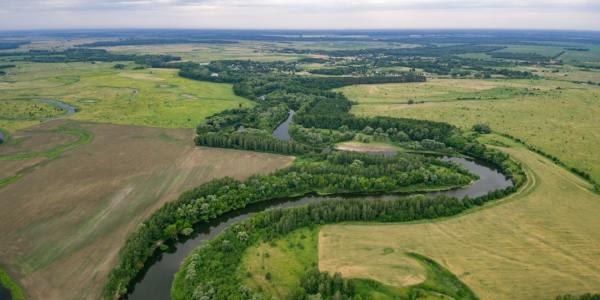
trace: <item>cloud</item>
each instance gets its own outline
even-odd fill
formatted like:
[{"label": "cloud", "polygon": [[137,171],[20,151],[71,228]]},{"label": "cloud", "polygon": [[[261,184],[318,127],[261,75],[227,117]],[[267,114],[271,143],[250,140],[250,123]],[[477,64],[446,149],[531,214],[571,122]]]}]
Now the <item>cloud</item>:
[{"label": "cloud", "polygon": [[513,28],[517,27],[538,28],[600,29],[600,1],[582,0],[434,0],[210,0],[0,0],[0,29],[26,28],[105,27],[163,27],[212,28],[426,28],[455,28],[459,27],[478,28]]},{"label": "cloud", "polygon": [[293,1],[285,0],[177,0],[23,0],[19,1],[9,0],[0,0],[4,10],[11,11],[21,11],[34,9],[42,11],[53,10],[75,10],[138,9],[164,9],[182,7],[215,7],[224,9],[247,8],[276,8],[290,10],[316,10],[329,9],[346,11],[351,10],[363,11],[424,10],[496,9],[530,9],[547,10],[551,9],[564,10],[571,10],[600,11],[600,2],[588,0],[530,0],[526,1],[504,0],[408,0],[401,1],[385,0],[297,0]]}]

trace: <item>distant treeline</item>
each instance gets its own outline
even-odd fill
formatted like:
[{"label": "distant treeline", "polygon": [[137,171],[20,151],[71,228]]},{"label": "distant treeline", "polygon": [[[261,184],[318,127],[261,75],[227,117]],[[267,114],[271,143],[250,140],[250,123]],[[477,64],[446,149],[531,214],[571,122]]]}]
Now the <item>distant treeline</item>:
[{"label": "distant treeline", "polygon": [[[380,71],[375,68],[405,67],[414,72],[417,69],[440,75],[451,75],[455,77],[463,77],[470,76],[480,78],[487,78],[497,75],[515,79],[536,78],[537,76],[530,72],[513,70],[510,68],[521,65],[527,65],[550,62],[551,57],[542,57],[536,54],[531,56],[518,53],[502,52],[494,52],[503,48],[485,48],[463,45],[460,47],[456,46],[436,47],[427,47],[404,49],[397,49],[380,52],[380,49],[341,50],[322,52],[334,57],[327,61],[335,66],[326,68],[310,70],[309,73],[328,75],[346,75],[350,74],[366,76],[370,74],[377,74],[382,76],[386,73],[393,73],[393,71]],[[504,56],[505,60],[482,59],[459,56],[468,53],[483,53],[493,56]],[[345,57],[352,54],[353,59],[348,61],[335,59],[338,55]],[[297,50],[302,52],[308,50]],[[518,55],[519,60],[515,60]]]},{"label": "distant treeline", "polygon": [[87,62],[94,62],[98,61],[102,62],[133,61],[139,64],[154,67],[164,66],[167,62],[178,61],[182,58],[177,56],[165,55],[148,55],[126,54],[115,54],[102,49],[74,48],[76,49],[56,50],[58,51],[48,50],[32,50],[25,52],[1,52],[0,56],[15,56],[17,60],[34,62],[49,63]]},{"label": "distant treeline", "polygon": [[0,65],[0,76],[3,76],[7,74],[4,70],[4,69],[13,68],[17,65],[11,64],[3,64],[5,65]]},{"label": "distant treeline", "polygon": [[367,73],[369,69],[368,67],[363,65],[364,66],[345,66],[330,68],[326,68],[312,69],[307,72],[309,72],[313,74],[326,75],[342,75],[359,74],[363,74]]},{"label": "distant treeline", "polygon": [[23,45],[29,44],[31,42],[27,41],[0,41],[0,50],[7,50],[16,49]]},{"label": "distant treeline", "polygon": [[160,38],[147,38],[145,39],[128,39],[113,41],[101,41],[95,42],[76,45],[75,47],[104,47],[121,46],[144,45],[176,44],[235,44],[239,42],[231,40],[204,39],[190,39],[182,38],[178,39]]},{"label": "distant treeline", "polygon": [[487,54],[494,58],[514,60],[519,60],[533,62],[545,62],[553,58],[552,57],[544,56],[537,53],[532,53],[510,52],[503,52],[492,52]]},{"label": "distant treeline", "polygon": [[399,57],[421,56],[424,57],[434,57],[451,56],[469,53],[486,53],[503,49],[507,47],[502,46],[475,44],[462,44],[458,45],[442,46],[429,45],[424,47],[406,48],[372,48],[352,50],[331,50],[284,48],[282,52],[302,54],[319,54],[337,57],[362,56],[367,55],[383,55]]},{"label": "distant treeline", "polygon": [[542,30],[530,31],[508,30],[382,30],[378,31],[350,30],[211,30],[169,29],[113,29],[109,30],[80,30],[71,32],[49,31],[42,34],[46,36],[57,37],[67,39],[85,38],[90,39],[118,39],[122,40],[135,39],[158,39],[223,40],[254,41],[283,42],[305,41],[316,42],[335,42],[339,41],[387,43],[432,45],[448,43],[459,44],[487,44],[492,45],[505,44],[528,45],[553,45],[564,47],[564,43],[576,41],[580,43],[591,44],[600,44],[600,37],[596,32],[574,31],[560,31]]},{"label": "distant treeline", "polygon": [[568,47],[563,49],[567,50],[572,51],[587,52],[591,50],[589,48],[577,47]]}]

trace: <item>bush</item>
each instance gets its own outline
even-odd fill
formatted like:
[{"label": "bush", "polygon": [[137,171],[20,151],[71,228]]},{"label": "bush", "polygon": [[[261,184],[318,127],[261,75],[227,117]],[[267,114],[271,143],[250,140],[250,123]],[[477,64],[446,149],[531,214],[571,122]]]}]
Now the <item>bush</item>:
[{"label": "bush", "polygon": [[473,131],[483,134],[487,134],[491,133],[491,129],[488,124],[478,123],[474,125],[473,124],[472,130],[473,128]]}]

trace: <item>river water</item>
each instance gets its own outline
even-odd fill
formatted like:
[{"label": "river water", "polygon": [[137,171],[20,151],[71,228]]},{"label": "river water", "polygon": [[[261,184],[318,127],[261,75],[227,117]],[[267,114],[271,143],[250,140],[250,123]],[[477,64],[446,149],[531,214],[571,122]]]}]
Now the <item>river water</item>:
[{"label": "river water", "polygon": [[273,131],[272,136],[280,140],[285,141],[289,141],[291,138],[289,134],[289,126],[295,113],[295,111],[291,110],[290,109],[288,118],[282,123]]}]

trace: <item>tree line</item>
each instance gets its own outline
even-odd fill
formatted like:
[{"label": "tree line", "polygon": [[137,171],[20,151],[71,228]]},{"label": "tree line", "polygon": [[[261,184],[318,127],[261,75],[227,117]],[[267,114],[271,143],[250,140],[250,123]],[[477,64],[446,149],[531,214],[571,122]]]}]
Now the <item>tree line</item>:
[{"label": "tree line", "polygon": [[26,52],[6,52],[0,53],[0,56],[16,56],[15,60],[45,63],[57,63],[80,62],[94,62],[98,61],[102,62],[133,61],[138,64],[153,67],[163,67],[169,62],[181,60],[179,56],[165,55],[153,55],[147,54],[143,55],[133,54],[115,54],[103,49],[75,48],[61,50],[30,50]]}]

